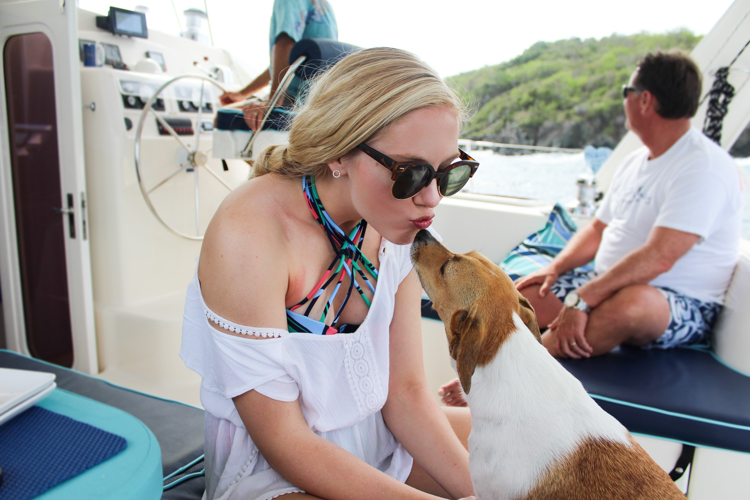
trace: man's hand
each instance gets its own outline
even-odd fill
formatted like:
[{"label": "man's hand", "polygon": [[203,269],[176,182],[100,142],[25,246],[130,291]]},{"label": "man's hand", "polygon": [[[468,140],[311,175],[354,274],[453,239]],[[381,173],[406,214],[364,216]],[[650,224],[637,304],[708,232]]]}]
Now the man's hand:
[{"label": "man's hand", "polygon": [[524,277],[519,278],[515,283],[516,289],[519,291],[529,286],[537,284],[541,284],[539,291],[539,296],[544,298],[550,290],[550,287],[556,282],[559,277],[558,273],[554,271],[551,265],[547,265],[535,271]]},{"label": "man's hand", "polygon": [[255,133],[260,127],[268,105],[266,102],[258,102],[247,105],[243,108],[244,118],[249,128]]},{"label": "man's hand", "polygon": [[245,100],[245,96],[243,94],[236,92],[226,92],[219,97],[221,104],[226,106],[235,102],[239,102]]},{"label": "man's hand", "polygon": [[585,312],[563,306],[560,312],[550,325],[549,328],[555,338],[555,348],[561,357],[568,357],[577,359],[590,357],[593,350],[585,339],[585,331],[589,317]]}]

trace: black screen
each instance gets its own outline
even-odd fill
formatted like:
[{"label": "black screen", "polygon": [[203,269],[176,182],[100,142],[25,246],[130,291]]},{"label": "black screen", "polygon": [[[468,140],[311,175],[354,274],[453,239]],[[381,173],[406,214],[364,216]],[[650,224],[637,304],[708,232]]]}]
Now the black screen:
[{"label": "black screen", "polygon": [[109,15],[112,32],[117,34],[148,38],[145,14],[138,12],[130,11],[113,7],[110,7]]}]

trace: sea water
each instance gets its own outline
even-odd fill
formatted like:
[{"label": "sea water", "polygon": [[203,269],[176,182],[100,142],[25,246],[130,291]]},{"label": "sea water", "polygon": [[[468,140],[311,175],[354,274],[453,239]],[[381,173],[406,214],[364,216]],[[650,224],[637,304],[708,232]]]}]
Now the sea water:
[{"label": "sea water", "polygon": [[[509,155],[497,154],[491,151],[473,151],[469,154],[482,164],[464,191],[480,194],[486,194],[543,200],[550,202],[558,202],[564,206],[575,204],[578,189],[576,181],[587,169],[583,152],[575,153],[566,153],[562,152]],[[744,176],[743,196],[744,200],[742,235],[744,239],[750,240],[750,158],[735,158],[736,162]]]}]

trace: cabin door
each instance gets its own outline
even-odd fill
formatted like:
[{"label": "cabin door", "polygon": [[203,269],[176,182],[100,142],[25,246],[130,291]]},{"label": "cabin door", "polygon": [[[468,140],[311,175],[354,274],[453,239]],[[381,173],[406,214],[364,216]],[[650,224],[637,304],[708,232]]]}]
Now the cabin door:
[{"label": "cabin door", "polygon": [[80,78],[77,33],[77,13],[75,0],[0,1],[0,72],[2,79],[0,90],[0,277],[6,345],[11,350],[91,374],[98,372],[93,312],[93,298],[87,226]]}]

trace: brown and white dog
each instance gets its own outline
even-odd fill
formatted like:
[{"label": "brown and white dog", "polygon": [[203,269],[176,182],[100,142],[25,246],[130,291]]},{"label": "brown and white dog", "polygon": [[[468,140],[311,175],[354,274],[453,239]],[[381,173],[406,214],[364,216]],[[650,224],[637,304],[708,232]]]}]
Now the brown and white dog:
[{"label": "brown and white dog", "polygon": [[469,439],[470,469],[476,497],[481,500],[520,499],[657,500],[685,498],[669,477],[647,454],[620,423],[600,408],[588,395],[581,384],[554,359],[541,344],[534,312],[527,300],[518,293],[509,277],[496,265],[478,253],[454,254],[424,230],[419,232],[412,246],[412,259],[422,284],[445,326],[450,351],[470,408],[472,429]]}]

